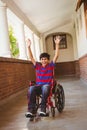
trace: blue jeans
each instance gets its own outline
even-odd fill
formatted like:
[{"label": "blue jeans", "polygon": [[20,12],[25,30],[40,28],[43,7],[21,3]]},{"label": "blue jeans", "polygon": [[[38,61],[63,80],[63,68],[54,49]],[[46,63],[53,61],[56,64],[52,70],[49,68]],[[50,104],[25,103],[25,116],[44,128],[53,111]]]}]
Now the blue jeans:
[{"label": "blue jeans", "polygon": [[47,85],[37,86],[30,86],[28,90],[28,99],[29,101],[28,106],[28,110],[33,109],[35,109],[36,105],[36,96],[38,95],[42,95],[41,108],[41,109],[46,108],[47,99],[49,95],[50,91],[50,85],[49,85],[45,84]]}]

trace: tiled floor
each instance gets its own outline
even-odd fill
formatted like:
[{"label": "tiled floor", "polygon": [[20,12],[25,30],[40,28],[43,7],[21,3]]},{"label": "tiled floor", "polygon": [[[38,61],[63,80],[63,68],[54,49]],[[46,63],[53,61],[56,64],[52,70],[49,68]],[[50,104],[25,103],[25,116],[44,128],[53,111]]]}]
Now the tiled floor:
[{"label": "tiled floor", "polygon": [[62,79],[58,81],[63,85],[63,86],[65,93],[65,108],[63,112],[64,113],[59,114],[56,109],[56,113],[55,118],[49,117],[42,118],[38,120],[31,122],[25,117],[25,113],[27,110],[27,99],[26,92],[23,93],[18,96],[14,99],[13,99],[9,102],[3,106],[0,107],[0,130],[53,130],[87,130],[87,85],[80,81],[79,79],[70,78],[68,79]]}]

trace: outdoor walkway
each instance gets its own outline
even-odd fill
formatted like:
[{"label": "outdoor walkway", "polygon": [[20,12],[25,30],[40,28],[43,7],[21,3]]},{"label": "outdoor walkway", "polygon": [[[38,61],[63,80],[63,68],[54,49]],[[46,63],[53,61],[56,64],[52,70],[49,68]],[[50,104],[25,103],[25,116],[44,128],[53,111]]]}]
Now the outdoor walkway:
[{"label": "outdoor walkway", "polygon": [[63,85],[63,86],[65,93],[65,108],[63,112],[64,113],[59,114],[56,109],[56,113],[55,118],[49,117],[42,118],[37,121],[31,122],[25,117],[25,113],[27,110],[27,99],[26,92],[22,93],[19,97],[18,95],[14,100],[12,100],[3,106],[0,107],[0,130],[87,130],[87,85],[80,81],[79,79],[70,78],[68,79],[62,79],[58,81]]}]

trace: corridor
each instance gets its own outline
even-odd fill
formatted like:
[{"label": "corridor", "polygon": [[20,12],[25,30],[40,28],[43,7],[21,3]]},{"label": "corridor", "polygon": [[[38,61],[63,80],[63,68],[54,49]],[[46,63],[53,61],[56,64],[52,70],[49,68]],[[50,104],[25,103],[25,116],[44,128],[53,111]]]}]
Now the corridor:
[{"label": "corridor", "polygon": [[53,130],[51,129],[58,130],[87,130],[87,84],[84,84],[81,80],[74,78],[67,78],[63,79],[59,79],[60,84],[62,84],[65,92],[65,107],[63,113],[59,114],[56,109],[56,113],[55,118],[49,117],[42,118],[34,121],[32,122],[30,122],[28,118],[25,117],[25,113],[27,110],[27,97],[26,95],[27,91],[24,92],[18,96],[15,97],[17,98],[12,99],[6,104],[4,106],[0,106],[0,130]]}]

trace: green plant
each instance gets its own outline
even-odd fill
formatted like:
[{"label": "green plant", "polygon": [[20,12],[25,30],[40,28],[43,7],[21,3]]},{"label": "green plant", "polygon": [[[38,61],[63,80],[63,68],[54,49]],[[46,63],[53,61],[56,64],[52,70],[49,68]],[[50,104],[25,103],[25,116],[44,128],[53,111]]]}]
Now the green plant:
[{"label": "green plant", "polygon": [[12,55],[12,57],[16,58],[17,57],[19,53],[19,49],[17,45],[17,40],[15,36],[14,35],[13,29],[12,26],[9,26],[9,35],[10,43],[10,47]]}]

